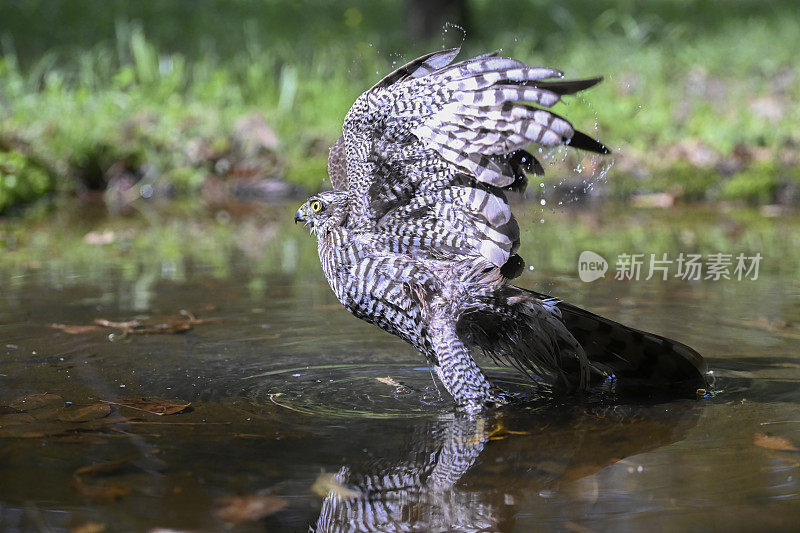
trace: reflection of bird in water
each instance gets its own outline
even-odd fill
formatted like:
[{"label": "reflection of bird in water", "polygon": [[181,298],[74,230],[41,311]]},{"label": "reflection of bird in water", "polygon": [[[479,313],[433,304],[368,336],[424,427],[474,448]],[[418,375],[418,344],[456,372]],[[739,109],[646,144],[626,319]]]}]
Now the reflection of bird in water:
[{"label": "reflection of bird in water", "polygon": [[457,403],[475,412],[488,403],[504,403],[508,396],[493,388],[469,352],[477,348],[495,359],[571,391],[613,379],[621,386],[694,390],[706,386],[704,362],[697,352],[682,344],[621,325],[555,299],[511,285],[508,280],[521,274],[524,263],[518,255],[519,229],[506,198],[506,191],[524,191],[527,172],[542,174],[542,166],[524,147],[532,143],[544,146],[566,145],[598,153],[609,153],[602,144],[575,130],[569,122],[546,109],[566,96],[595,85],[601,78],[566,81],[556,69],[534,67],[492,54],[451,65],[458,49],[428,54],[394,71],[357,99],[344,120],[343,134],[330,151],[329,172],[334,190],[311,197],[295,214],[295,221],[303,221],[316,236],[323,271],[337,297],[351,313],[411,343],[422,352]]},{"label": "reflection of bird in water", "polygon": [[[627,408],[619,406],[602,408],[562,407],[518,414],[515,418],[483,418],[461,413],[417,424],[409,437],[396,439],[402,443],[386,458],[342,467],[333,479],[341,490],[331,490],[325,498],[315,528],[317,532],[342,531],[490,531],[512,530],[518,506],[528,495],[569,489],[601,469],[627,457],[682,440],[687,431],[696,424],[702,409],[686,400],[665,406]],[[403,421],[396,431],[409,435],[408,422]]]}]

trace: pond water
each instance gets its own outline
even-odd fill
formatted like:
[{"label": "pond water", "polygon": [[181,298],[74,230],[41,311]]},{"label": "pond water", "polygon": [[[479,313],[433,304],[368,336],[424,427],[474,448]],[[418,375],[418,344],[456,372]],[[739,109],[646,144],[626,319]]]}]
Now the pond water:
[{"label": "pond water", "polygon": [[[697,208],[638,210],[610,205],[598,209],[578,205],[558,212],[521,205],[524,244],[520,254],[531,264],[518,282],[618,320],[680,340],[702,352],[716,377],[716,389],[705,399],[643,402],[544,398],[473,419],[457,414],[419,355],[404,343],[349,315],[335,300],[321,274],[313,241],[290,221],[296,205],[207,207],[145,204],[128,214],[112,216],[94,204],[68,203],[34,211],[21,220],[0,221],[0,529],[6,531],[142,531],[159,528],[211,531],[233,527],[240,531],[329,529],[530,531],[535,530],[793,530],[800,516],[800,299],[799,222],[793,215],[768,219],[750,211],[713,211]],[[621,253],[667,254],[673,259],[681,252],[763,254],[757,279],[686,281],[670,272],[669,279],[615,280],[613,263]],[[587,248],[610,260],[606,277],[587,284],[577,278],[577,256]],[[504,387],[525,391],[530,385],[512,371],[486,364],[490,376]]]}]

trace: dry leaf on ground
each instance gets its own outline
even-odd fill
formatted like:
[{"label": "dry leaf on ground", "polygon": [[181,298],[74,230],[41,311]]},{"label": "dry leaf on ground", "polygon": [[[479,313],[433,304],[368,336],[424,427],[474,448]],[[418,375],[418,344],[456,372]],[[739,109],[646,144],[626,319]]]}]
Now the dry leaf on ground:
[{"label": "dry leaf on ground", "polygon": [[116,237],[115,233],[111,230],[103,232],[93,231],[88,233],[84,235],[84,242],[91,245],[98,245],[109,244],[115,241]]}]

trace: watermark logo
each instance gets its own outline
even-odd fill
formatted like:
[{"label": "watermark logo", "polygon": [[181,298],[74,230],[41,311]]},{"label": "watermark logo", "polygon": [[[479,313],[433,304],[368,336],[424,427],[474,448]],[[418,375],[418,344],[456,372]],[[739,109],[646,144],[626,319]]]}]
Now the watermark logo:
[{"label": "watermark logo", "polygon": [[[724,253],[698,254],[682,252],[672,258],[666,253],[661,254],[623,253],[618,255],[614,268],[614,280],[625,281],[658,278],[664,281],[671,278],[692,281],[708,280],[712,281],[727,280],[757,280],[762,257],[759,252],[753,255]],[[587,250],[581,253],[578,260],[578,275],[583,282],[591,282],[605,276],[609,266],[607,261],[597,253]]]},{"label": "watermark logo", "polygon": [[592,282],[604,276],[608,269],[608,262],[600,255],[592,251],[586,250],[581,253],[578,260],[578,272],[580,279],[584,282]]}]

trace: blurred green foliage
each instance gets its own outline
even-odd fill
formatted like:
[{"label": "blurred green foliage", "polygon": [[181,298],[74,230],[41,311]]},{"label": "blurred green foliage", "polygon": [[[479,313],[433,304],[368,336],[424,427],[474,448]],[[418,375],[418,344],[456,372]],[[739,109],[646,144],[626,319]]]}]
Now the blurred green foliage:
[{"label": "blurred green foliage", "polygon": [[722,197],[729,199],[741,199],[753,204],[769,202],[779,185],[779,170],[773,162],[754,164],[744,171],[734,176],[723,184]]},{"label": "blurred green foliage", "polygon": [[[343,116],[356,96],[396,65],[432,48],[461,44],[462,31],[447,27],[433,43],[411,42],[405,37],[402,2],[249,1],[241,0],[124,1],[30,0],[0,3],[0,133],[9,132],[25,141],[63,177],[56,186],[70,191],[90,167],[102,173],[117,160],[147,163],[149,175],[182,191],[198,191],[206,175],[217,172],[207,158],[198,158],[191,146],[216,155],[229,151],[236,120],[256,111],[262,113],[280,140],[280,147],[266,174],[280,175],[313,191],[322,186],[327,147],[338,136]],[[776,188],[773,178],[753,177],[762,167],[736,163],[736,170],[747,171],[726,182],[715,166],[735,157],[742,147],[772,165],[788,152],[796,157],[800,139],[800,76],[795,55],[800,46],[795,2],[656,0],[649,2],[580,0],[564,3],[536,0],[503,2],[468,1],[468,29],[462,57],[495,49],[529,63],[555,65],[571,76],[607,75],[605,83],[557,107],[580,127],[601,138],[637,171],[615,168],[608,178],[620,195],[633,191],[678,191],[688,199],[728,198],[760,202],[772,201]],[[699,146],[713,154],[712,164],[695,165],[690,152]]]},{"label": "blurred green foliage", "polygon": [[52,189],[53,182],[47,172],[32,162],[24,155],[17,151],[0,151],[0,213],[10,206],[20,203],[24,203],[39,197]]},{"label": "blurred green foliage", "polygon": [[[211,211],[195,202],[170,202],[166,204],[137,204],[142,208],[125,217],[108,217],[102,206],[72,201],[49,207],[42,203],[0,226],[0,280],[4,280],[3,291],[18,281],[24,282],[25,274],[34,271],[53,286],[63,287],[87,282],[116,284],[120,279],[152,286],[160,281],[181,282],[200,270],[209,278],[223,279],[242,274],[248,287],[257,292],[267,284],[265,276],[281,275],[317,283],[325,289],[318,258],[316,240],[292,223],[296,203],[257,207],[245,212]],[[764,217],[757,209],[745,208],[726,211],[696,207],[665,210],[639,209],[608,202],[598,210],[579,205],[553,211],[548,208],[529,207],[517,210],[522,232],[520,254],[534,270],[526,270],[522,285],[574,275],[578,257],[583,250],[592,250],[610,260],[622,253],[667,254],[673,258],[679,253],[727,253],[764,254],[762,271],[794,280],[800,273],[800,217],[784,216],[778,220]]]}]

